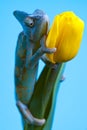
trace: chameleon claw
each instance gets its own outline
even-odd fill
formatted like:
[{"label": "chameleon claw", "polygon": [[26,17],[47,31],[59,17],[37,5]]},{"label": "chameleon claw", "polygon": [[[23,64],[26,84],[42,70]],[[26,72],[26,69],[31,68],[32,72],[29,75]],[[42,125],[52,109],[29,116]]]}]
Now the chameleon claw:
[{"label": "chameleon claw", "polygon": [[27,123],[32,125],[41,126],[45,124],[45,119],[40,119],[33,117],[33,116],[26,105],[24,105],[21,101],[17,101],[16,105],[17,103],[17,106],[25,119]]}]

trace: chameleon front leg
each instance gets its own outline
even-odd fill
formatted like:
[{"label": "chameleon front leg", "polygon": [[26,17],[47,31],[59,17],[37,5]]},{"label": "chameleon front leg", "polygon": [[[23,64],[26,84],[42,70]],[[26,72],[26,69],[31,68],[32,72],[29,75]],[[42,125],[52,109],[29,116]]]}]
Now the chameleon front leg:
[{"label": "chameleon front leg", "polygon": [[[47,53],[51,54],[49,53],[54,53],[56,50],[56,48],[51,48],[53,49],[47,48],[45,46],[46,36],[45,35],[41,38],[40,43],[41,46],[31,58],[30,60],[26,59],[28,60],[25,60],[30,62],[27,62],[26,67],[28,68],[32,68],[36,65],[38,61],[42,56],[43,54]],[[29,57],[28,55],[27,57]]]}]

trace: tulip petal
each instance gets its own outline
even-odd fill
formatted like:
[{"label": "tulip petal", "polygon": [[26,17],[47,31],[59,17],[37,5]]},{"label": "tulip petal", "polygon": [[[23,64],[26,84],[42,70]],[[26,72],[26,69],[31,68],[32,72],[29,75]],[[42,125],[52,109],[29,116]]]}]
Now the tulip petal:
[{"label": "tulip petal", "polygon": [[73,13],[73,12],[69,11],[56,16],[54,19],[54,21],[52,26],[50,30],[46,41],[46,45],[48,48],[52,48],[56,47],[57,49],[57,51],[53,54],[47,54],[47,56],[51,62],[56,63],[65,62],[70,60],[76,56],[80,47],[80,46],[82,39],[84,28],[84,22],[77,16]]}]

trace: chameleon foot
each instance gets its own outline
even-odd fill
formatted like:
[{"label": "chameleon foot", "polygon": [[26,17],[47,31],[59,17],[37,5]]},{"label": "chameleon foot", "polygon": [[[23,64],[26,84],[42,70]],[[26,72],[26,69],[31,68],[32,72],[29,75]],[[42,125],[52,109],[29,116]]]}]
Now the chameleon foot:
[{"label": "chameleon foot", "polygon": [[45,119],[40,119],[33,117],[33,116],[26,105],[24,105],[21,101],[17,101],[16,105],[17,103],[17,106],[25,119],[27,123],[32,125],[41,126],[45,124]]},{"label": "chameleon foot", "polygon": [[42,52],[50,54],[56,52],[57,49],[55,48],[47,48],[45,45],[46,40],[46,36],[45,35],[41,38],[40,43],[42,51]]}]

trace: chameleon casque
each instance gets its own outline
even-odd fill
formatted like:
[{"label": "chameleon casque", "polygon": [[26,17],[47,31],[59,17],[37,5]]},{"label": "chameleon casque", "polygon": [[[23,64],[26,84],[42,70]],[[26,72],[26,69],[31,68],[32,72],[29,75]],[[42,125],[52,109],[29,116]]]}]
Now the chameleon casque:
[{"label": "chameleon casque", "polygon": [[27,122],[27,123],[39,126],[43,125],[45,123],[45,119],[39,119],[34,117],[31,113],[27,106],[29,102],[34,91],[34,87],[36,82],[38,69],[38,63],[40,58],[46,53],[54,53],[56,50],[56,48],[49,49],[45,47],[45,42],[48,31],[49,21],[49,19],[46,13],[45,14],[42,10],[36,9],[32,14],[28,14],[24,12],[20,11],[14,11],[14,15],[21,25],[22,25],[23,31],[19,34],[17,42],[15,57],[15,82],[16,98],[16,102],[17,106],[22,114],[22,115]]}]

